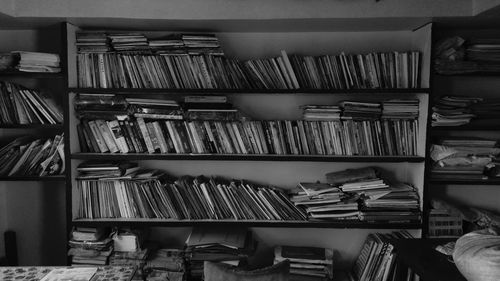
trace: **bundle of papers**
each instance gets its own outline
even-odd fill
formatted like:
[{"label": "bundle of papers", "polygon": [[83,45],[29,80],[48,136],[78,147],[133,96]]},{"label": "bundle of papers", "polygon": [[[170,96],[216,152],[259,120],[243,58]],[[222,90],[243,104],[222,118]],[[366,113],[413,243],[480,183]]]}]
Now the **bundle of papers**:
[{"label": "bundle of papers", "polygon": [[394,99],[392,100],[388,100],[381,103],[383,108],[382,113],[382,118],[389,119],[414,119],[418,118],[419,112],[419,99]]},{"label": "bundle of papers", "polygon": [[307,105],[303,107],[303,120],[312,121],[327,121],[340,120],[341,110],[339,106],[331,105]]}]

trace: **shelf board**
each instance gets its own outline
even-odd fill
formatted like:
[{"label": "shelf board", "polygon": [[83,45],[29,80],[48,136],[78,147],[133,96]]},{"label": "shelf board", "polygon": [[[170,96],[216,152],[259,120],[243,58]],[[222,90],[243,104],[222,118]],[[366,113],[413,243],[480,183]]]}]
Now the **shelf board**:
[{"label": "shelf board", "polygon": [[471,123],[460,126],[443,126],[431,127],[431,132],[434,133],[444,132],[457,131],[481,131],[496,130],[496,131],[500,130],[499,126],[498,125],[500,120],[495,119],[493,120],[484,120],[472,121]]},{"label": "shelf board", "polygon": [[396,93],[401,94],[430,93],[430,88],[402,89],[259,89],[181,89],[150,89],[152,88],[144,89],[138,88],[116,89],[83,88],[69,88],[68,90],[72,92],[95,93],[131,94],[145,93],[150,94],[169,94],[173,95],[194,94],[200,95],[229,94],[369,94],[367,93],[376,94]]},{"label": "shelf board", "polygon": [[411,162],[423,162],[426,158],[418,156],[346,156],[324,155],[253,155],[231,154],[141,154],[134,153],[124,154],[88,153],[75,153],[71,154],[71,159],[92,160],[96,160],[100,159],[105,160],[211,160],[234,161],[296,161],[319,162],[386,162],[390,163]]},{"label": "shelf board", "polygon": [[62,129],[64,125],[60,124],[0,124],[0,129]]},{"label": "shelf board", "polygon": [[56,175],[58,176],[41,176],[43,177],[37,176],[0,176],[0,181],[65,181],[65,176],[61,175]]},{"label": "shelf board", "polygon": [[475,179],[441,179],[431,178],[430,181],[431,184],[438,184],[445,185],[450,184],[457,185],[500,185],[500,178],[493,178],[481,180]]},{"label": "shelf board", "polygon": [[56,73],[35,72],[24,72],[12,70],[8,70],[10,71],[0,71],[0,78],[4,77],[21,78],[56,78],[61,79],[59,78],[64,78],[64,74],[62,72]]},{"label": "shelf board", "polygon": [[72,221],[72,226],[91,227],[110,227],[114,226],[149,227],[155,226],[174,227],[211,226],[230,226],[234,227],[238,226],[249,227],[284,227],[307,228],[337,228],[341,229],[346,228],[371,229],[421,229],[422,223],[374,223],[355,221],[294,221],[269,221],[247,220],[177,220],[155,219],[123,219],[77,219]]}]

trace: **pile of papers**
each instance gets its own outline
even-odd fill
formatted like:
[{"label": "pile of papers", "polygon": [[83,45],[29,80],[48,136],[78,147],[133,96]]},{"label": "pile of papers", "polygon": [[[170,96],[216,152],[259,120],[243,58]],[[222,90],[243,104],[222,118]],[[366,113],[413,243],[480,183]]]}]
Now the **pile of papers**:
[{"label": "pile of papers", "polygon": [[470,123],[470,122],[476,115],[472,111],[471,107],[472,105],[482,101],[482,98],[470,97],[447,96],[443,96],[436,102],[432,109],[433,110],[432,117],[432,126],[458,126]]},{"label": "pile of papers", "polygon": [[329,121],[340,120],[341,110],[339,106],[333,105],[307,105],[303,107],[303,120],[312,121]]},{"label": "pile of papers", "polygon": [[61,71],[60,64],[60,58],[58,54],[35,52],[15,51],[13,55],[19,56],[20,59],[18,64],[16,67],[19,71],[28,72],[46,72],[57,73]]},{"label": "pile of papers", "polygon": [[419,112],[419,99],[393,99],[391,100],[383,101],[382,104],[383,109],[382,112],[382,118],[387,119],[414,119],[418,118]]}]

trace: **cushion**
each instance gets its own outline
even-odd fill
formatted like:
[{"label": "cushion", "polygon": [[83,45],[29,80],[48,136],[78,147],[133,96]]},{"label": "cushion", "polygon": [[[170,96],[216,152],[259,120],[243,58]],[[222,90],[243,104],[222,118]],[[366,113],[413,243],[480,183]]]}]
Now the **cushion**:
[{"label": "cushion", "polygon": [[210,262],[211,261],[205,261],[204,266],[204,280],[207,281],[288,281],[290,268],[289,261],[287,260],[268,267],[249,271],[233,266],[227,264]]},{"label": "cushion", "polygon": [[496,281],[500,280],[500,240],[499,231],[492,228],[482,230],[469,233],[459,238],[456,243],[455,249],[453,253],[453,258],[458,269],[468,281]]}]

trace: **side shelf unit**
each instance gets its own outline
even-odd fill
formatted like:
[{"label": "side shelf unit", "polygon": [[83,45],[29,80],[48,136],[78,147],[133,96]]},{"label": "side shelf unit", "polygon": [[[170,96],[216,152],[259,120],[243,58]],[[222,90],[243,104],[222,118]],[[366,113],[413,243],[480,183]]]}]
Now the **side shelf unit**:
[{"label": "side shelf unit", "polygon": [[[68,159],[67,204],[68,232],[72,226],[147,227],[154,229],[153,237],[169,236],[168,228],[178,227],[174,232],[182,236],[193,226],[240,226],[251,227],[258,237],[265,239],[264,247],[272,247],[281,243],[299,245],[306,240],[316,245],[339,250],[343,255],[339,265],[348,268],[357,256],[367,234],[374,230],[387,231],[407,229],[417,237],[421,235],[422,223],[373,223],[330,221],[237,221],[134,219],[78,219],[78,198],[76,190],[76,167],[85,160],[122,161],[137,161],[141,167],[161,169],[174,176],[189,175],[215,175],[224,177],[254,180],[265,185],[275,186],[289,190],[295,188],[299,182],[325,181],[325,174],[333,171],[370,166],[376,167],[393,178],[417,187],[422,203],[423,197],[428,123],[431,38],[432,24],[413,30],[352,32],[328,31],[255,32],[244,30],[237,32],[215,31],[227,56],[244,60],[278,56],[283,49],[292,54],[317,55],[348,53],[358,53],[404,51],[416,50],[421,52],[421,88],[413,89],[306,90],[260,90],[134,89],[102,89],[78,88],[76,34],[81,28],[66,23],[68,79],[65,132],[69,136],[67,148]],[[419,100],[417,156],[354,156],[332,155],[246,155],[224,154],[118,154],[84,153],[80,152],[76,127],[78,123],[73,106],[76,93],[121,94],[126,96],[180,100],[187,95],[224,95],[241,111],[260,120],[300,120],[302,116],[301,106],[311,104],[333,105],[345,100],[372,102],[393,99],[410,98]],[[159,37],[174,33],[167,31],[144,31],[147,37]],[[131,25],[120,30],[133,29]],[[177,242],[184,238],[175,238]]]},{"label": "side shelf unit", "polygon": [[[437,179],[431,177],[430,169],[432,161],[428,159],[427,185],[426,192],[429,204],[431,198],[445,199],[460,205],[477,207],[499,211],[498,207],[500,203],[500,178],[470,179],[459,178],[455,179]],[[435,100],[444,95],[490,98],[498,99],[497,90],[500,84],[500,78],[499,73],[479,73],[448,75],[438,74],[431,68],[431,84],[432,94],[430,98],[430,108]],[[460,126],[438,127],[430,127],[429,134],[429,143],[443,137],[465,137],[478,137],[495,140],[500,140],[500,131],[497,119],[473,119],[470,123]],[[442,39],[454,36],[459,36],[466,40],[474,38],[480,39],[489,38],[498,38],[498,31],[494,29],[482,28],[457,28],[435,23],[433,37],[433,44]]]}]

